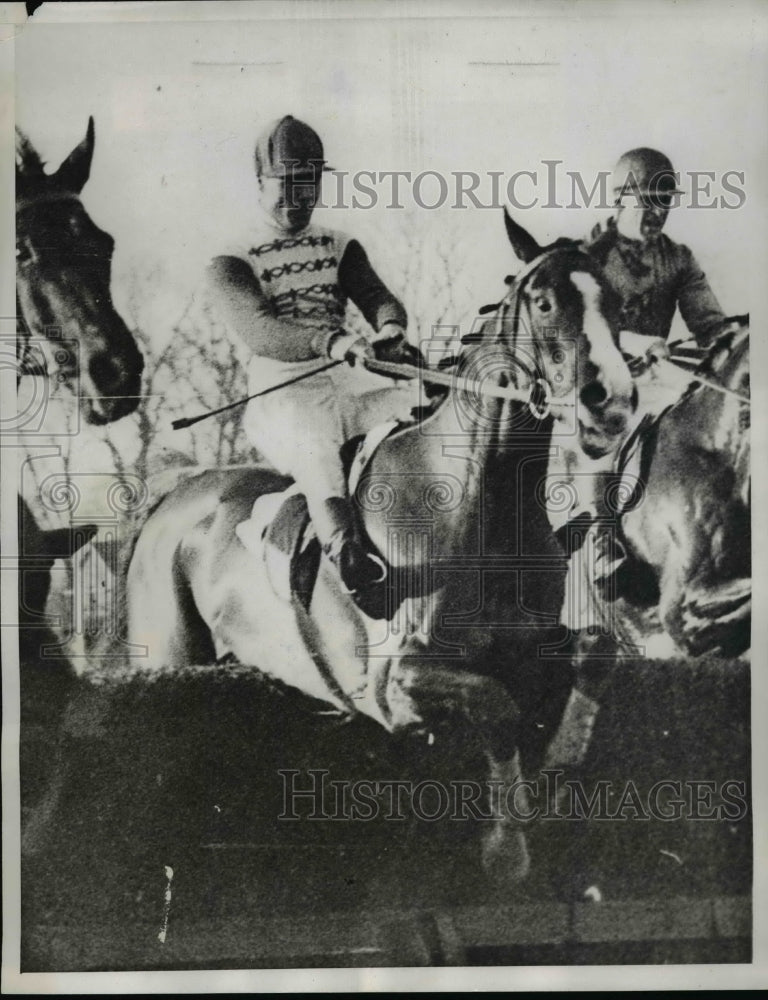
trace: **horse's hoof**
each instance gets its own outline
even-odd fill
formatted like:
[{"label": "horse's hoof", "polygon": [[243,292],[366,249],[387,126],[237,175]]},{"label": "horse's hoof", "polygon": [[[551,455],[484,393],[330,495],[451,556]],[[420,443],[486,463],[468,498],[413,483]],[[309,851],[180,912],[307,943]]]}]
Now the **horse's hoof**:
[{"label": "horse's hoof", "polygon": [[507,830],[496,828],[485,837],[482,848],[482,860],[483,868],[491,882],[498,888],[511,887],[523,880],[530,872],[531,864],[526,837],[521,829]]}]

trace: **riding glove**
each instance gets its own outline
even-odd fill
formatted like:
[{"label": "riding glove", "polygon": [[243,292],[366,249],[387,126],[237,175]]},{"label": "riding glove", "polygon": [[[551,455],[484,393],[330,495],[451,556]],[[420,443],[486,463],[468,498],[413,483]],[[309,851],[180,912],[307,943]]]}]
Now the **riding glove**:
[{"label": "riding glove", "polygon": [[366,338],[358,334],[341,331],[332,336],[328,343],[327,350],[328,357],[334,360],[345,360],[352,366],[358,361],[372,360],[376,356],[372,346]]},{"label": "riding glove", "polygon": [[412,365],[420,367],[426,365],[426,360],[421,351],[407,340],[405,331],[399,324],[389,323],[383,329],[387,332],[373,342],[373,347],[377,360]]}]

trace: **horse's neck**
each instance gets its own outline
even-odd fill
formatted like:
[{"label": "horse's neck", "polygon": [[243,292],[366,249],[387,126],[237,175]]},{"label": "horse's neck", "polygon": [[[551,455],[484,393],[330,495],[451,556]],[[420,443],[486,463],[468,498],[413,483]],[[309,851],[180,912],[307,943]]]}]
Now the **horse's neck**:
[{"label": "horse's neck", "polygon": [[[541,499],[541,484],[545,481],[552,423],[530,423],[525,429],[505,434],[503,440],[488,437],[488,427],[458,434],[455,400],[451,397],[426,425],[393,438],[376,458],[367,490],[371,499],[379,499],[379,510],[366,513],[366,527],[374,543],[401,572],[399,579],[404,598],[388,641],[401,653],[425,644],[455,654],[462,648],[462,667],[485,667],[493,640],[492,631],[479,622],[505,622],[516,645],[541,639],[531,620],[538,615],[556,622],[563,598],[564,565]],[[532,558],[538,569],[521,580]]]},{"label": "horse's neck", "polygon": [[452,552],[461,547],[459,537],[476,510],[483,471],[487,463],[491,435],[479,433],[477,416],[458,393],[449,396],[432,415],[419,425],[401,432],[386,440],[378,450],[358,489],[357,494],[368,533],[380,548],[396,535],[429,533],[441,548]]},{"label": "horse's neck", "polygon": [[500,400],[471,398],[459,392],[451,394],[428,420],[387,440],[379,449],[357,492],[367,532],[375,544],[396,565],[412,565],[432,556],[476,555],[484,551],[503,551],[510,541],[509,524],[519,533],[518,508],[534,506],[533,464],[537,455],[545,464],[549,437],[539,424],[523,433],[506,432],[500,441],[500,421],[504,408]]}]

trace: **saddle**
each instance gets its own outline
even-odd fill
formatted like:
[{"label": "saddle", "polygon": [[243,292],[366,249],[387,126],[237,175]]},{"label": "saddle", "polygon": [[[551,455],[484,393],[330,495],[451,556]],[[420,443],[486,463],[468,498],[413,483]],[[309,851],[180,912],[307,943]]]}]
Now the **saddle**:
[{"label": "saddle", "polygon": [[[295,483],[282,492],[266,494],[255,501],[250,519],[238,525],[235,530],[246,549],[263,557],[272,589],[277,596],[308,613],[321,561],[321,546],[311,522],[305,497]],[[403,425],[396,421],[390,421],[374,428],[366,435],[351,439],[342,450],[342,460],[348,483],[349,496],[353,496],[364,472],[381,442]],[[368,617],[379,619],[391,617],[395,610],[388,598],[388,583],[386,579],[380,583],[350,596]]]}]

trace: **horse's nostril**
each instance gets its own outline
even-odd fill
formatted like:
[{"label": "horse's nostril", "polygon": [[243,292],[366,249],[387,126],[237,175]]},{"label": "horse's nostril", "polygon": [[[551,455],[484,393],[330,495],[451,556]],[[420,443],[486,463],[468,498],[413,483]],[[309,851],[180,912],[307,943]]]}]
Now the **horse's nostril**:
[{"label": "horse's nostril", "polygon": [[604,386],[600,382],[594,381],[584,386],[580,393],[580,398],[583,405],[589,409],[593,409],[602,404],[607,400],[608,394]]},{"label": "horse's nostril", "polygon": [[605,421],[605,428],[608,434],[614,436],[624,432],[626,425],[626,420],[624,416],[620,414],[615,414],[608,417]]}]

